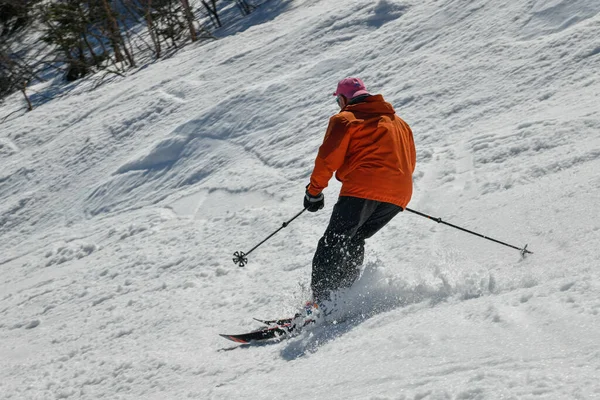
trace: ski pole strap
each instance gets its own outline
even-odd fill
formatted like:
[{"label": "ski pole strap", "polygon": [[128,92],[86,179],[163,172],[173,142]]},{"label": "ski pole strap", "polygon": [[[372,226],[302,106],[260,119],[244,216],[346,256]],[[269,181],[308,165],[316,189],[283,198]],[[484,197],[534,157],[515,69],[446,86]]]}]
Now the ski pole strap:
[{"label": "ski pole strap", "polygon": [[527,244],[522,248],[506,243],[501,241],[478,233],[455,225],[444,221],[438,217],[437,218],[411,209],[406,207],[405,210],[429,219],[438,223],[441,223],[454,228],[494,242],[520,251],[523,257],[527,254],[533,254],[533,252],[527,250]]}]

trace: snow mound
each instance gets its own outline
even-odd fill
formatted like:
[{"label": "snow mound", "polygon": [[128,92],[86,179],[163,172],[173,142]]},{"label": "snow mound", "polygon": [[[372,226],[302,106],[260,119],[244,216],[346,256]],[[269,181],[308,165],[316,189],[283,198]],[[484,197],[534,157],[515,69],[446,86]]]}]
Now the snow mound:
[{"label": "snow mound", "polygon": [[134,160],[133,160],[118,168],[117,173],[120,174],[126,173],[130,171],[143,170],[149,170],[167,168],[176,162],[180,157],[182,152],[190,141],[190,137],[177,136],[165,139],[155,145],[148,154],[143,155]]},{"label": "snow mound", "polygon": [[547,34],[559,32],[568,28],[575,24],[582,22],[593,17],[600,12],[600,3],[595,0],[536,0],[531,9],[531,17],[524,26],[523,31],[527,38],[540,37]]}]

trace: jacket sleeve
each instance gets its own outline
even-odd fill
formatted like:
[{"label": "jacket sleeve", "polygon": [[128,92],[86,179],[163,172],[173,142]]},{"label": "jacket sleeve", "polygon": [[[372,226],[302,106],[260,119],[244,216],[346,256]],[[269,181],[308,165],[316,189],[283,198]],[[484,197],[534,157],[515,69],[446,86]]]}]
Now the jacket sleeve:
[{"label": "jacket sleeve", "polygon": [[320,147],[315,161],[315,165],[311,177],[308,192],[312,195],[317,195],[325,189],[334,172],[342,166],[344,162],[350,139],[348,132],[349,121],[339,114],[330,118],[328,128],[323,143]]},{"label": "jacket sleeve", "polygon": [[411,174],[415,172],[414,171],[416,166],[416,150],[414,140],[413,133],[410,127],[406,124],[407,129],[409,133],[409,151],[412,170],[411,168]]}]

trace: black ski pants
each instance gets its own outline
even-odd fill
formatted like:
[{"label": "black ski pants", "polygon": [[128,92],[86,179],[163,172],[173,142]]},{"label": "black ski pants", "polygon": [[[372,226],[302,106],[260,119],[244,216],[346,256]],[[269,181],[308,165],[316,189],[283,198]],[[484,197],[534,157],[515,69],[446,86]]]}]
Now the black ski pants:
[{"label": "black ski pants", "polygon": [[372,236],[383,227],[395,216],[404,209],[399,206],[389,203],[347,196],[341,196],[333,209],[329,224],[323,236],[319,241],[317,249],[313,259],[311,287],[314,301],[329,300],[331,292],[341,288],[351,286],[358,277],[364,258],[364,250],[365,240]]}]

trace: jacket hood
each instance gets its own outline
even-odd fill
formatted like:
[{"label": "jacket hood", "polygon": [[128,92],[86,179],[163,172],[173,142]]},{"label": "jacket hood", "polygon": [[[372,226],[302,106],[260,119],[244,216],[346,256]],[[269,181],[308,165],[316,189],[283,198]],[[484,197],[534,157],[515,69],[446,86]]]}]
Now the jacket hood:
[{"label": "jacket hood", "polygon": [[382,95],[373,95],[367,97],[362,101],[358,103],[354,104],[347,105],[342,111],[356,112],[370,114],[395,114],[395,111],[392,105],[384,100]]}]

